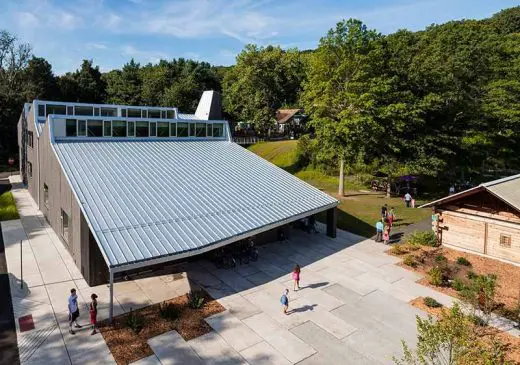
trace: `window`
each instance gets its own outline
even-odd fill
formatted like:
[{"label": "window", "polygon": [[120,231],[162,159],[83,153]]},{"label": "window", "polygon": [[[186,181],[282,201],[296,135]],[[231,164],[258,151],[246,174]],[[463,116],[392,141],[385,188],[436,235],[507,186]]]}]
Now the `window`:
[{"label": "window", "polygon": [[207,133],[206,128],[206,124],[204,123],[196,123],[195,126],[195,133],[196,137],[206,137]]},{"label": "window", "polygon": [[44,182],[43,188],[43,192],[45,193],[43,195],[44,203],[47,207],[48,206],[49,200],[49,192],[48,187]]},{"label": "window", "polygon": [[33,136],[33,132],[31,131],[27,131],[27,143],[29,147],[33,147],[34,140]]},{"label": "window", "polygon": [[46,116],[45,111],[45,105],[38,105],[38,116],[40,117],[44,117]]},{"label": "window", "polygon": [[93,116],[93,107],[89,106],[75,106],[75,115]]},{"label": "window", "polygon": [[135,133],[136,137],[149,137],[149,123],[146,121],[140,121],[135,123]]},{"label": "window", "polygon": [[157,123],[155,122],[150,122],[150,136],[152,137],[156,137],[157,135]]},{"label": "window", "polygon": [[221,123],[215,123],[217,124],[213,124],[213,137],[223,137],[224,133],[224,125]]},{"label": "window", "polygon": [[130,137],[135,137],[135,122],[128,121],[127,123],[128,131],[127,135]]},{"label": "window", "polygon": [[86,120],[78,120],[78,136],[86,136]]},{"label": "window", "polygon": [[157,137],[169,137],[169,123],[165,122],[158,122],[157,125]]},{"label": "window", "polygon": [[90,137],[102,137],[103,135],[103,122],[99,120],[88,120],[87,125],[87,136]]},{"label": "window", "polygon": [[147,118],[148,116],[148,111],[146,109],[142,109],[144,110],[141,110],[141,117],[143,118]]},{"label": "window", "polygon": [[103,122],[104,128],[103,136],[108,137],[112,136],[112,130],[111,121],[105,121]]},{"label": "window", "polygon": [[207,124],[207,136],[210,137],[211,137],[213,133],[212,132],[213,127],[212,124]]},{"label": "window", "polygon": [[165,110],[161,110],[161,119],[166,119],[166,111]]},{"label": "window", "polygon": [[77,121],[74,119],[67,119],[66,122],[66,136],[69,137],[76,137],[77,135]]},{"label": "window", "polygon": [[72,106],[67,106],[67,115],[74,115],[74,107]]},{"label": "window", "polygon": [[154,118],[159,119],[160,117],[160,112],[159,110],[151,109],[149,110],[148,111],[148,117],[150,118]]},{"label": "window", "polygon": [[177,136],[180,137],[188,137],[188,123],[177,123]]},{"label": "window", "polygon": [[100,109],[99,107],[95,107],[94,110],[94,116],[100,116]]},{"label": "window", "polygon": [[189,136],[195,136],[195,123],[190,123],[189,126]]},{"label": "window", "polygon": [[62,105],[51,105],[47,104],[46,107],[46,115],[54,114],[61,115],[66,115],[66,106]]},{"label": "window", "polygon": [[170,136],[175,137],[177,136],[177,124],[175,123],[171,123],[170,126]]},{"label": "window", "polygon": [[115,137],[126,137],[127,135],[127,129],[126,122],[124,121],[113,121],[112,124],[112,136]]},{"label": "window", "polygon": [[62,209],[61,212],[62,228],[61,232],[62,236],[67,243],[69,242],[69,217],[67,213]]},{"label": "window", "polygon": [[27,162],[27,169],[28,177],[31,178],[32,178],[32,164],[31,162]]},{"label": "window", "polygon": [[172,110],[167,110],[166,113],[166,117],[169,119],[174,119],[174,111]]},{"label": "window", "polygon": [[503,247],[510,248],[511,246],[511,236],[509,235],[501,234],[500,237],[500,246]]},{"label": "window", "polygon": [[101,116],[116,116],[117,113],[117,109],[115,108],[101,108]]},{"label": "window", "polygon": [[128,109],[128,117],[139,118],[141,117],[141,110],[139,109]]},{"label": "window", "polygon": [[125,109],[121,109],[121,115],[124,117],[128,116],[127,115],[127,110]]}]

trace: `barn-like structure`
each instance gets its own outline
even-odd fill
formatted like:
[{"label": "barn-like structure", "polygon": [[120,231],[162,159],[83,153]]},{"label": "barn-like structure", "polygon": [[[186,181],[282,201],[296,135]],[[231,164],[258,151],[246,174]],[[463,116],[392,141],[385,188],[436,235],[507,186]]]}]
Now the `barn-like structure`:
[{"label": "barn-like structure", "polygon": [[459,249],[484,255],[515,264],[520,266],[520,174],[509,177],[485,183],[478,186],[456,194],[451,195],[424,205],[421,207],[433,207],[432,226],[442,244],[455,249]]}]

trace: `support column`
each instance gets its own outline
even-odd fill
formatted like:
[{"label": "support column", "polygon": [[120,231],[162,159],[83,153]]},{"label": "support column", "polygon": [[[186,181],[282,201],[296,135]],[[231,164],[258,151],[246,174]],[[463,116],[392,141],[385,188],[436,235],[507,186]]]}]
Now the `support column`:
[{"label": "support column", "polygon": [[328,209],[326,212],[326,227],[327,225],[326,232],[327,236],[334,238],[336,238],[337,220],[337,209],[335,206],[334,208]]},{"label": "support column", "polygon": [[109,303],[109,322],[112,322],[113,318],[113,283],[114,275],[113,271],[109,268],[109,274],[110,278],[109,289],[110,294]]}]

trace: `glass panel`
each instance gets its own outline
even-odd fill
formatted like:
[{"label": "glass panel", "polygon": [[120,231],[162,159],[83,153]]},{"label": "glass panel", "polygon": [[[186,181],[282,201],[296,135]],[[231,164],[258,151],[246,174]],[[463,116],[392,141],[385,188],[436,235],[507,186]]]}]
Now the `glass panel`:
[{"label": "glass panel", "polygon": [[67,115],[74,115],[74,107],[72,106],[67,106]]},{"label": "glass panel", "polygon": [[150,122],[150,137],[156,137],[157,135],[157,123],[155,122]]},{"label": "glass panel", "polygon": [[160,117],[160,111],[155,109],[149,109],[148,112],[148,114],[150,118],[154,118],[159,119]]},{"label": "glass panel", "polygon": [[196,123],[195,128],[195,133],[196,137],[206,137],[206,124],[204,123]]},{"label": "glass panel", "polygon": [[139,118],[141,117],[141,110],[139,109],[128,109],[128,117]]},{"label": "glass panel", "polygon": [[146,109],[145,109],[141,111],[141,116],[142,118],[146,118],[148,117],[147,114],[148,114]]},{"label": "glass panel", "polygon": [[117,109],[115,108],[101,108],[101,116],[116,116],[117,113]]},{"label": "glass panel", "polygon": [[189,126],[189,136],[195,136],[195,123],[190,123]]},{"label": "glass panel", "polygon": [[137,137],[149,137],[149,123],[146,121],[141,122],[141,121],[135,123],[135,127],[136,131],[135,130],[136,136]]},{"label": "glass panel", "polygon": [[217,124],[213,124],[213,137],[223,137],[224,133],[224,125],[221,123],[215,123]]},{"label": "glass panel", "polygon": [[66,136],[75,137],[77,136],[77,121],[74,119],[67,119],[66,122]]},{"label": "glass panel", "polygon": [[128,116],[127,115],[127,110],[125,109],[121,109],[121,115],[124,117]]},{"label": "glass panel", "polygon": [[125,121],[113,121],[112,124],[112,136],[115,137],[125,137],[127,136],[126,123]]},{"label": "glass panel", "polygon": [[165,110],[161,110],[161,119],[166,119],[166,111]]},{"label": "glass panel", "polygon": [[177,129],[176,131],[177,126],[176,123],[171,123],[170,126],[170,136],[174,137],[177,136]]},{"label": "glass panel", "polygon": [[103,135],[103,122],[98,120],[88,120],[87,125],[87,136],[90,137],[102,137]]},{"label": "glass panel", "polygon": [[75,115],[79,115],[92,116],[93,114],[93,107],[87,106],[75,106]]},{"label": "glass panel", "polygon": [[78,120],[78,136],[86,136],[86,120]]},{"label": "glass panel", "polygon": [[135,122],[129,121],[127,122],[128,130],[128,136],[131,137],[135,137]]},{"label": "glass panel", "polygon": [[207,124],[207,136],[210,137],[212,136],[212,124]]},{"label": "glass panel", "polygon": [[174,111],[172,110],[168,110],[167,113],[167,118],[170,119],[174,119]]},{"label": "glass panel", "polygon": [[34,140],[33,133],[32,131],[28,131],[27,134],[27,142],[29,147],[33,147]]},{"label": "glass panel", "polygon": [[188,137],[188,123],[177,123],[177,136],[180,137]]},{"label": "glass panel", "polygon": [[169,123],[165,122],[161,122],[157,123],[157,137],[169,137]]},{"label": "glass panel", "polygon": [[54,114],[61,115],[65,115],[66,113],[66,106],[62,105],[51,105],[47,104],[46,107],[46,115]]},{"label": "glass panel", "polygon": [[38,116],[43,117],[45,116],[45,105],[38,105]]},{"label": "glass panel", "polygon": [[110,137],[112,134],[111,125],[111,121],[104,121],[104,136]]},{"label": "glass panel", "polygon": [[96,107],[94,109],[94,116],[99,116],[100,114],[100,108]]}]

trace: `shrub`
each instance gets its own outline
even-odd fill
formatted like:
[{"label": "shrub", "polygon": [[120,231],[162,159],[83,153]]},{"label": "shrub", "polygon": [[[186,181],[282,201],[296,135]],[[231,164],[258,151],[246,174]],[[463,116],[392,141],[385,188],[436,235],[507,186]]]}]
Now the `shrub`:
[{"label": "shrub", "polygon": [[434,268],[430,269],[428,273],[429,277],[429,283],[432,285],[438,286],[442,286],[444,282],[442,270],[438,267],[432,267]]},{"label": "shrub", "polygon": [[435,262],[439,264],[445,264],[447,263],[447,259],[444,255],[440,254],[435,257]]},{"label": "shrub", "polygon": [[159,313],[162,318],[167,319],[173,321],[179,318],[180,314],[180,312],[179,308],[172,303],[168,303],[164,302],[160,304]]},{"label": "shrub", "polygon": [[130,309],[130,313],[128,315],[126,319],[126,325],[136,334],[138,334],[142,329],[144,325],[144,320],[141,314]]},{"label": "shrub", "polygon": [[467,272],[466,277],[471,280],[477,277],[478,275],[474,272],[470,270],[470,271]]},{"label": "shrub", "polygon": [[407,255],[403,261],[404,264],[408,266],[413,267],[415,268],[417,265],[417,261],[416,263],[415,259],[413,255]]},{"label": "shrub", "polygon": [[432,231],[416,231],[411,234],[408,238],[408,242],[413,245],[419,245],[424,246],[437,247],[438,245],[437,239],[435,233]]},{"label": "shrub", "polygon": [[396,244],[392,246],[391,251],[392,253],[396,255],[400,255],[404,254],[408,252],[405,248],[404,244]]},{"label": "shrub", "polygon": [[473,314],[474,315],[469,315],[468,317],[471,322],[472,323],[477,326],[483,327],[487,325],[487,322],[481,317],[477,315]]},{"label": "shrub", "polygon": [[459,292],[460,292],[465,288],[465,284],[464,283],[461,279],[457,278],[455,278],[451,283],[451,287],[455,290]]},{"label": "shrub", "polygon": [[467,267],[471,266],[471,265],[470,261],[466,259],[467,258],[460,256],[462,257],[458,257],[456,261],[457,263],[458,264],[464,266],[469,266]]},{"label": "shrub", "polygon": [[200,309],[204,304],[205,299],[201,292],[197,291],[193,291],[188,294],[188,304],[190,308],[196,309]]},{"label": "shrub", "polygon": [[472,307],[474,314],[478,311],[482,313],[484,321],[487,325],[493,311],[497,305],[496,298],[495,300],[497,285],[497,279],[496,275],[491,274],[489,275],[479,275],[473,278],[469,284],[462,290],[461,295],[463,300]]},{"label": "shrub", "polygon": [[19,218],[19,216],[13,195],[9,190],[0,195],[0,221],[3,221],[17,219]]},{"label": "shrub", "polygon": [[431,297],[425,297],[423,301],[425,305],[431,308],[437,308],[442,307],[442,304],[438,302],[438,301]]}]

